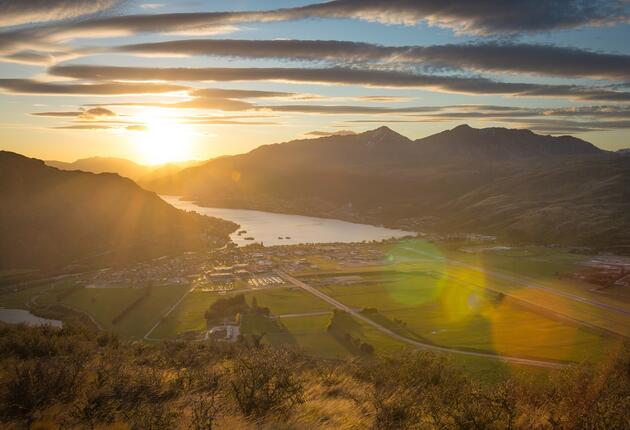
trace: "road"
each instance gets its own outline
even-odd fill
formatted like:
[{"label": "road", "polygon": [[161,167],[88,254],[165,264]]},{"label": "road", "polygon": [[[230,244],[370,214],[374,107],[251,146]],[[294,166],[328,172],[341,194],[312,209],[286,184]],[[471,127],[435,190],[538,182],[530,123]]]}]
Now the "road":
[{"label": "road", "polygon": [[277,274],[290,283],[325,301],[335,307],[350,314],[359,320],[369,325],[383,333],[399,341],[413,346],[418,348],[437,352],[450,353],[468,356],[486,358],[516,364],[549,368],[562,368],[569,365],[552,361],[549,361],[523,358],[471,351],[443,347],[414,340],[403,336],[389,329],[366,317],[354,309],[340,302],[317,289],[293,277],[287,273],[279,270]]},{"label": "road", "polygon": [[184,293],[180,299],[176,302],[162,315],[151,329],[145,334],[144,339],[147,340],[162,340],[160,339],[154,339],[150,338],[151,333],[159,326],[163,318],[167,317],[175,309],[176,309],[179,304],[195,289],[191,288]]}]

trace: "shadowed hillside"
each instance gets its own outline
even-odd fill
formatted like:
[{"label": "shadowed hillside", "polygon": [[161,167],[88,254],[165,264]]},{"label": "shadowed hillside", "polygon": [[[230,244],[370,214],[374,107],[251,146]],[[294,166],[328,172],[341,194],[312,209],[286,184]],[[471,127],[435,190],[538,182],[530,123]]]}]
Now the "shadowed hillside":
[{"label": "shadowed hillside", "polygon": [[84,263],[96,258],[108,261],[163,253],[185,249],[196,249],[223,243],[236,227],[233,223],[180,211],[167,204],[156,195],[141,189],[132,181],[113,174],[95,174],[83,172],[66,172],[45,165],[42,161],[3,151],[0,155],[0,196],[2,203],[0,214],[0,268],[33,268],[52,267],[73,262]]},{"label": "shadowed hillside", "polygon": [[538,135],[530,131],[499,128],[476,129],[463,125],[414,142],[386,127],[355,135],[325,137],[264,146],[245,154],[215,160],[154,181],[142,182],[149,189],[165,193],[183,195],[209,206],[252,208],[341,218],[403,227],[416,226],[422,230],[430,229],[498,234],[504,238],[544,243],[560,243],[622,248],[630,243],[630,159],[600,149],[585,141],[568,136],[555,137]]}]

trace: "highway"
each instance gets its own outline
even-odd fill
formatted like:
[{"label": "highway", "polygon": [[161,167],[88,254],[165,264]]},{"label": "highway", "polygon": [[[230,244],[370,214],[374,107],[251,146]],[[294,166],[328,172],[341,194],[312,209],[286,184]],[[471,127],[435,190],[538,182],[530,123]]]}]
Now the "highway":
[{"label": "highway", "polygon": [[350,314],[359,320],[369,325],[383,333],[399,341],[413,346],[417,348],[437,352],[457,354],[461,355],[479,357],[501,361],[516,364],[548,368],[561,368],[569,366],[567,364],[549,361],[498,355],[487,353],[463,350],[439,346],[425,343],[405,337],[379,324],[363,315],[358,311],[340,302],[317,289],[293,277],[287,273],[282,271],[277,271],[278,275],[288,282],[325,301],[335,307]]}]

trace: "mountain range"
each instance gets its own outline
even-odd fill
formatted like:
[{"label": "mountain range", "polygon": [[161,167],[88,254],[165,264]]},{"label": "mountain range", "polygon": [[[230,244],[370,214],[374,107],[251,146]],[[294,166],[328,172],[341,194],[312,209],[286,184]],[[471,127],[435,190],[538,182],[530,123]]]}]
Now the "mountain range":
[{"label": "mountain range", "polygon": [[354,135],[330,136],[262,146],[246,154],[220,158],[156,179],[139,182],[146,188],[160,193],[181,195],[206,206],[249,208],[339,218],[423,230],[474,232],[493,234],[509,240],[591,246],[620,249],[630,246],[630,158],[600,149],[588,142],[571,136],[542,136],[527,130],[497,128],[476,129],[463,125],[428,137],[414,141],[385,127]]},{"label": "mountain range", "polygon": [[69,171],[77,170],[95,173],[116,173],[121,176],[129,178],[135,181],[142,180],[150,180],[175,173],[185,168],[199,164],[200,162],[196,160],[170,163],[153,166],[139,164],[127,159],[111,157],[90,157],[77,160],[73,162],[67,162],[51,160],[46,160],[45,163],[50,166]]},{"label": "mountain range", "polygon": [[89,264],[94,261],[106,262],[125,261],[138,257],[158,256],[175,251],[198,249],[225,243],[228,236],[237,226],[230,222],[185,212],[174,208],[154,193],[144,190],[131,180],[115,174],[106,173],[98,174],[76,171],[64,171],[45,165],[43,161],[0,150],[0,197],[3,203],[0,209],[0,268],[52,269],[72,263]]}]

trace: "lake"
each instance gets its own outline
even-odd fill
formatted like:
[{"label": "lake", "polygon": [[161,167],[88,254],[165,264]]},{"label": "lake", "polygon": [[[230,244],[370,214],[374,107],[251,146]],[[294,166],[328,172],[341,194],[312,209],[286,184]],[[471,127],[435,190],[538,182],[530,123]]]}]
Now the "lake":
[{"label": "lake", "polygon": [[22,323],[33,326],[49,325],[60,328],[62,327],[62,322],[58,320],[55,320],[38,317],[26,310],[20,309],[10,309],[0,308],[0,321],[12,324],[18,324]]},{"label": "lake", "polygon": [[398,238],[416,234],[411,232],[363,224],[354,223],[338,220],[295,215],[283,214],[252,210],[201,207],[192,202],[180,200],[180,197],[161,195],[162,199],[177,208],[223,219],[232,221],[240,225],[239,231],[244,230],[248,232],[240,235],[236,232],[231,235],[232,240],[239,246],[262,242],[265,246],[298,244],[305,243],[322,243],[343,242],[347,243]]}]

